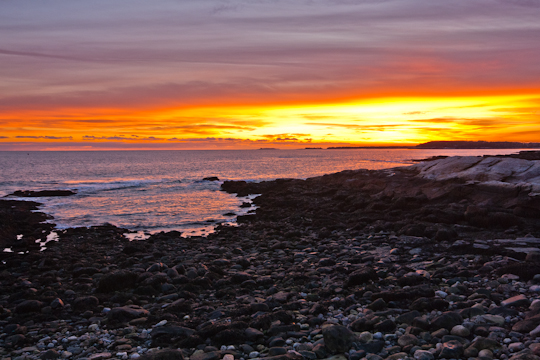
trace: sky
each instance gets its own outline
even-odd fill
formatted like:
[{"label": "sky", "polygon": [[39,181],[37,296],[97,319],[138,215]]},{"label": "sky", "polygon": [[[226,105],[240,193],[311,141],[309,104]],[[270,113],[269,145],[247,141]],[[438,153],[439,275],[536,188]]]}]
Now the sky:
[{"label": "sky", "polygon": [[208,149],[289,148],[347,146],[411,145],[435,140],[540,141],[540,0],[461,0],[445,1],[423,0],[229,0],[179,0],[147,1],[0,0],[0,150]]}]

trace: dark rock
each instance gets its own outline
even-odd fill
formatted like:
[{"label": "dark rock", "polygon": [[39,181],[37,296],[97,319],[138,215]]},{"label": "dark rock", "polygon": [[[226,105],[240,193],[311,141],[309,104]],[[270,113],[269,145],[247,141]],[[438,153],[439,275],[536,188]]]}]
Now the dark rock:
[{"label": "dark rock", "polygon": [[139,358],[139,360],[184,360],[184,357],[182,351],[173,349],[164,349],[162,350],[158,350],[147,353]]},{"label": "dark rock", "polygon": [[517,322],[512,328],[512,330],[518,332],[523,333],[527,333],[533,330],[538,326],[540,325],[540,315],[536,315]]},{"label": "dark rock", "polygon": [[99,305],[99,299],[93,296],[82,296],[84,297],[80,297],[76,298],[73,302],[73,305],[74,309],[81,310],[89,310],[93,309]]},{"label": "dark rock", "polygon": [[435,330],[443,328],[450,330],[457,325],[462,325],[463,319],[458,313],[449,311],[442,314],[431,321],[432,329]]},{"label": "dark rock", "polygon": [[56,298],[50,303],[50,307],[53,309],[60,309],[64,307],[64,303],[61,298]]},{"label": "dark rock", "polygon": [[15,312],[18,313],[25,314],[23,313],[39,312],[43,306],[43,303],[39,301],[35,300],[26,300],[21,303],[16,307]]},{"label": "dark rock", "polygon": [[387,307],[387,303],[381,298],[378,298],[370,304],[367,307],[372,310],[377,311],[385,309]]},{"label": "dark rock", "polygon": [[20,334],[16,334],[8,336],[4,339],[4,341],[5,345],[9,347],[15,347],[20,346],[24,344],[26,340],[26,338],[24,335]]},{"label": "dark rock", "polygon": [[138,318],[144,317],[149,315],[149,311],[134,305],[118,307],[112,309],[107,313],[107,317],[111,320],[114,320],[123,322]]},{"label": "dark rock", "polygon": [[52,360],[57,359],[61,356],[60,355],[55,349],[50,349],[43,353],[40,357],[40,359],[45,360]]},{"label": "dark rock", "polygon": [[527,306],[531,303],[530,302],[526,296],[522,294],[507,299],[501,302],[501,305],[510,307],[511,306],[516,307],[523,306]]},{"label": "dark rock", "polygon": [[385,345],[385,342],[381,340],[377,340],[364,344],[360,344],[356,343],[355,348],[360,351],[364,351],[369,354],[376,354],[381,352]]},{"label": "dark rock", "polygon": [[211,176],[209,177],[205,177],[201,180],[206,181],[219,181],[219,178],[215,176]]},{"label": "dark rock", "polygon": [[373,280],[374,281],[378,279],[376,272],[372,268],[368,267],[363,267],[349,274],[349,276],[345,286],[349,287],[357,285],[361,285],[365,283]]},{"label": "dark rock", "polygon": [[333,353],[343,353],[348,351],[356,340],[356,335],[352,331],[345,327],[340,325],[331,325],[329,326],[323,327],[322,332],[324,340],[325,346]]},{"label": "dark rock", "polygon": [[450,341],[449,341],[442,344],[442,349],[440,354],[439,357],[442,358],[450,359],[454,358],[456,359],[460,358],[464,351],[464,349],[463,344],[458,341],[454,340]]},{"label": "dark rock", "polygon": [[25,197],[42,197],[65,196],[69,196],[74,195],[77,193],[76,192],[69,190],[47,190],[35,191],[27,190],[23,191],[19,190],[9,195],[12,195],[10,196]]},{"label": "dark rock", "polygon": [[268,349],[268,355],[270,356],[283,355],[287,353],[287,349],[286,349],[283,347],[272,347]]},{"label": "dark rock", "polygon": [[97,291],[103,293],[108,293],[125,289],[129,289],[133,288],[136,284],[138,278],[138,274],[125,270],[119,270],[102,276],[98,284]]},{"label": "dark rock", "polygon": [[412,311],[402,314],[396,318],[396,322],[399,324],[403,323],[410,324],[411,324],[414,318],[421,316],[421,314],[419,311],[413,310],[415,311]]},{"label": "dark rock", "polygon": [[264,336],[263,332],[260,331],[256,329],[247,327],[244,331],[246,338],[251,341],[254,341]]},{"label": "dark rock", "polygon": [[393,331],[396,327],[396,325],[393,320],[387,319],[377,323],[374,325],[374,329],[377,331],[386,332]]}]

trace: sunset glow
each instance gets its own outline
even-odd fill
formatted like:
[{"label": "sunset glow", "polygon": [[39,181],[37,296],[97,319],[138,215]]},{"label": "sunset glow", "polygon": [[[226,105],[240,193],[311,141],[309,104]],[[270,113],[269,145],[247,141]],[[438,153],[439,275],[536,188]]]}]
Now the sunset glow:
[{"label": "sunset glow", "polygon": [[56,0],[47,4],[4,1],[0,6],[0,84],[0,150],[201,149],[234,149],[267,147],[302,148],[307,146],[410,145],[435,140],[540,141],[540,8],[532,2],[516,0],[441,3],[423,0],[409,2],[335,1],[300,1],[293,4],[279,1],[235,2],[214,0],[186,2],[165,1],[158,6],[136,1],[128,3],[101,1],[89,4]]}]

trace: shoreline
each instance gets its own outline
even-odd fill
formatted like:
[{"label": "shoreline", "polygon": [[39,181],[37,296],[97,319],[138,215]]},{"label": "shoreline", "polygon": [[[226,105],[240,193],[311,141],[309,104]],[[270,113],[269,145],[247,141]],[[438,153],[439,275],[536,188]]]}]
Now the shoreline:
[{"label": "shoreline", "polygon": [[[257,213],[238,218],[239,227],[219,226],[216,232],[205,237],[182,238],[179,232],[158,233],[143,241],[127,241],[122,230],[111,225],[67,229],[43,253],[28,241],[29,254],[3,253],[0,268],[0,356],[14,358],[77,359],[137,358],[206,360],[264,358],[270,360],[325,359],[337,354],[350,360],[461,358],[535,359],[540,353],[540,298],[540,218],[536,212],[540,204],[521,187],[488,186],[483,182],[470,183],[457,177],[438,180],[418,176],[430,170],[414,166],[382,170],[351,170],[303,180],[292,179],[250,183],[240,181],[224,182],[222,190],[236,194],[257,193]],[[16,232],[22,227],[35,236],[43,231],[38,220],[46,214],[5,206],[5,211],[36,216],[25,223],[4,222],[1,229]]]}]

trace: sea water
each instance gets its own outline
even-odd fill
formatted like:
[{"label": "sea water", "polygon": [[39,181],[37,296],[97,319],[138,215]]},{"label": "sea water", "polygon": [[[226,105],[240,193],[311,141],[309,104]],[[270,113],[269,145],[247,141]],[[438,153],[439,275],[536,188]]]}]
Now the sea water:
[{"label": "sea water", "polygon": [[[413,164],[413,159],[421,159],[437,155],[476,155],[514,153],[519,150],[428,150],[406,149],[306,149],[302,150],[227,150],[131,151],[94,151],[0,152],[0,197],[10,194],[17,190],[35,190],[67,189],[75,191],[76,195],[65,197],[21,198],[8,196],[13,199],[32,200],[42,203],[40,210],[52,216],[57,228],[89,226],[108,223],[134,231],[147,234],[162,231],[179,230],[186,236],[208,234],[217,224],[228,223],[234,224],[237,215],[245,214],[250,208],[239,208],[242,203],[251,201],[252,197],[242,198],[219,190],[224,180],[260,181],[281,178],[306,178],[351,169],[382,169]],[[217,176],[220,181],[207,181],[202,178]]]}]

